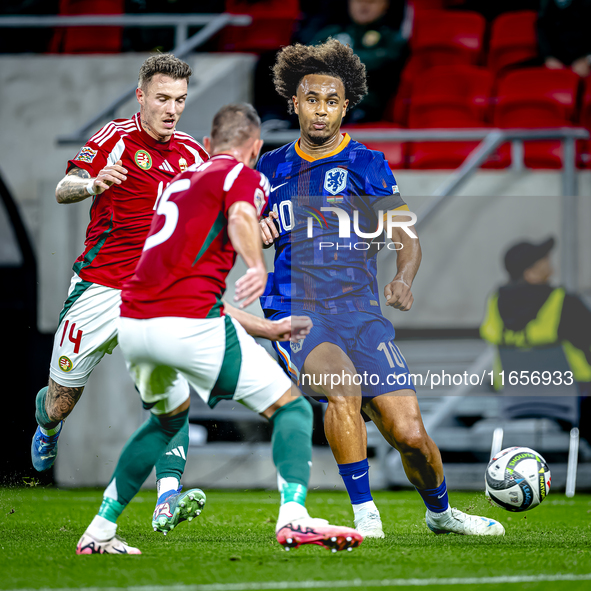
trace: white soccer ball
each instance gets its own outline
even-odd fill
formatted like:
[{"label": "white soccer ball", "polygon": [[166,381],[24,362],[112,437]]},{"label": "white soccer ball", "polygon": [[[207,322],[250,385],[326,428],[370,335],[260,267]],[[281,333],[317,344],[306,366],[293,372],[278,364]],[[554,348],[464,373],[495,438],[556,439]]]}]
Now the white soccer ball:
[{"label": "white soccer ball", "polygon": [[490,462],[485,473],[485,485],[490,498],[499,506],[509,511],[516,512],[526,511],[534,508],[540,504],[549,492],[551,483],[551,474],[547,464],[543,457],[534,450],[524,447],[512,447],[500,451]]}]

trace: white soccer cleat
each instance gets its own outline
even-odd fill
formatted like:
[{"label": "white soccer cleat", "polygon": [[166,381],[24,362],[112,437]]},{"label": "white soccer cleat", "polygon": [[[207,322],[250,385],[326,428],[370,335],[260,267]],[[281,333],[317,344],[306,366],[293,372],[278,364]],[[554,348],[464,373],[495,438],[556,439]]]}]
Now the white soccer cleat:
[{"label": "white soccer cleat", "polygon": [[375,510],[370,510],[360,515],[360,517],[355,519],[354,523],[355,529],[365,538],[384,538],[385,536],[379,511]]},{"label": "white soccer cleat", "polygon": [[107,540],[100,540],[91,535],[86,531],[79,541],[77,547],[76,554],[80,555],[93,554],[133,554],[137,555],[142,554],[140,550],[130,546],[123,540],[116,535]]},{"label": "white soccer cleat", "polygon": [[442,513],[434,513],[428,510],[425,517],[427,526],[436,534],[441,534],[454,533],[462,535],[495,536],[505,536],[505,530],[503,525],[495,520],[489,518],[467,514],[455,508],[450,508]]}]

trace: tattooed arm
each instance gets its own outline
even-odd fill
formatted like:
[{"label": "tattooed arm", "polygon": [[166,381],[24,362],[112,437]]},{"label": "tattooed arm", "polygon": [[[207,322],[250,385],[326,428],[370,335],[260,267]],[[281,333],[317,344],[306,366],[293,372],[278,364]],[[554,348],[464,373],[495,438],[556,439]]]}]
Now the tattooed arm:
[{"label": "tattooed arm", "polygon": [[93,195],[98,195],[102,193],[114,184],[120,184],[127,179],[126,175],[128,171],[122,166],[122,161],[120,160],[115,164],[104,167],[95,178],[91,178],[90,174],[86,170],[75,167],[70,170],[66,175],[58,184],[56,188],[56,198],[59,204],[64,204],[75,203],[83,200]]}]

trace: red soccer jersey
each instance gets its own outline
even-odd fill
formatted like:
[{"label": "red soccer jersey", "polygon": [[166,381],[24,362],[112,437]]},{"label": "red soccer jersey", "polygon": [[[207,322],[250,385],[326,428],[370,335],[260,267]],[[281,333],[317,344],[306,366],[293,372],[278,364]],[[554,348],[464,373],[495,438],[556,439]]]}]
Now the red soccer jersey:
[{"label": "red soccer jersey", "polygon": [[208,155],[199,143],[187,134],[176,131],[167,143],[159,143],[142,129],[139,112],[130,119],[118,119],[107,124],[90,139],[73,160],[68,161],[68,171],[74,166],[88,171],[95,178],[103,167],[121,160],[124,168],[128,170],[127,180],[94,197],[90,212],[91,221],[87,229],[84,251],[74,264],[74,270],[83,280],[119,289],[133,274],[152,220],[155,201],[173,178],[193,164],[200,164],[208,159]]},{"label": "red soccer jersey", "polygon": [[226,287],[226,278],[235,261],[236,253],[227,234],[227,212],[231,205],[239,201],[246,201],[254,206],[259,217],[267,201],[269,186],[267,178],[227,155],[216,155],[203,165],[193,167],[175,179],[158,201],[157,208],[143,252],[133,277],[123,288],[122,295],[121,316],[141,319],[159,317],[211,318],[223,316],[222,297]]}]

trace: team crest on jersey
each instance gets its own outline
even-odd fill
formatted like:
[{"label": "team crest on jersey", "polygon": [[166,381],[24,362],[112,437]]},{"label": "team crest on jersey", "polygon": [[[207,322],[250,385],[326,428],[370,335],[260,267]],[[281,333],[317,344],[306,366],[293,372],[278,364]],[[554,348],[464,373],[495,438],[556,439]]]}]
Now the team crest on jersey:
[{"label": "team crest on jersey", "polygon": [[293,353],[296,353],[302,349],[302,345],[303,347],[302,341],[297,341],[295,342],[290,342],[290,347]]},{"label": "team crest on jersey", "polygon": [[58,360],[58,364],[61,370],[65,372],[70,372],[73,368],[73,364],[71,360],[66,356],[61,356]]},{"label": "team crest on jersey", "polygon": [[183,172],[187,170],[188,166],[187,160],[181,157],[179,160],[179,168],[181,172]]},{"label": "team crest on jersey", "polygon": [[254,196],[254,204],[256,208],[257,212],[257,215],[260,216],[262,212],[263,208],[265,204],[265,196],[263,191],[259,188],[258,187],[255,191]]},{"label": "team crest on jersey", "polygon": [[150,155],[147,151],[143,150],[138,150],[135,154],[134,158],[136,163],[141,169],[145,170],[149,170],[152,166],[152,159]]},{"label": "team crest on jersey", "polygon": [[91,163],[94,159],[98,152],[98,150],[95,150],[87,146],[83,146],[77,155],[74,159],[75,160]]},{"label": "team crest on jersey", "polygon": [[334,168],[326,172],[324,182],[324,189],[331,193],[332,195],[336,195],[344,190],[347,184],[348,171],[342,168]]}]

